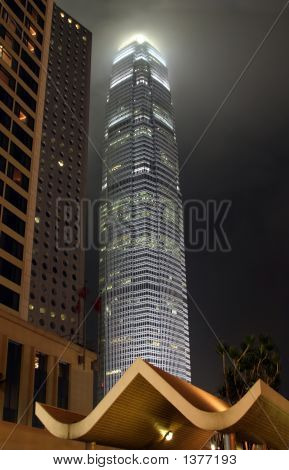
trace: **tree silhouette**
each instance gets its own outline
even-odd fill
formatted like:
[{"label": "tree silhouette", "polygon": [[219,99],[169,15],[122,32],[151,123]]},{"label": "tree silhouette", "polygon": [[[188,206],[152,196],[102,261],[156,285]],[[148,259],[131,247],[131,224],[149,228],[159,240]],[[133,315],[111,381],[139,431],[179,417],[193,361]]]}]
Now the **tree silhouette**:
[{"label": "tree silhouette", "polygon": [[225,399],[232,405],[242,398],[259,378],[277,391],[280,385],[280,359],[279,352],[272,340],[271,336],[261,335],[258,337],[252,335],[245,338],[245,339],[238,348],[224,343],[217,346],[217,353],[221,356],[224,378],[224,384],[218,391],[220,396]]}]

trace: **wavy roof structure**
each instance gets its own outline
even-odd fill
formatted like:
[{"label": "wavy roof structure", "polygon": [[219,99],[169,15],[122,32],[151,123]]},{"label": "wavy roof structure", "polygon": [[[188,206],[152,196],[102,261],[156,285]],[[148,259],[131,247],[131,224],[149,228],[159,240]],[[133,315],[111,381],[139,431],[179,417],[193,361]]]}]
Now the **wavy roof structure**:
[{"label": "wavy roof structure", "polygon": [[[261,444],[265,444],[272,449],[289,449],[289,401],[260,380],[256,383],[238,403],[231,407],[225,402],[203,390],[169,374],[142,360],[138,359],[125,373],[117,383],[89,415],[84,417],[68,411],[37,403],[36,414],[48,431],[56,437],[83,441],[121,449],[198,449],[207,448],[210,440],[216,431],[227,433],[236,432],[239,438]],[[164,437],[169,431],[173,433],[173,439],[167,442]]]}]

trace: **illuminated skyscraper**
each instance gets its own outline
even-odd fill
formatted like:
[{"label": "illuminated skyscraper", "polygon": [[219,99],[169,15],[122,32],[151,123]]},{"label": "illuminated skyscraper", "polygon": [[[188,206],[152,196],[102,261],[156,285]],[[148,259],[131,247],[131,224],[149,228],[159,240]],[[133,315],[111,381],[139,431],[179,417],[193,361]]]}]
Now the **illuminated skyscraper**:
[{"label": "illuminated skyscraper", "polygon": [[107,101],[104,154],[103,185],[103,203],[101,217],[101,231],[103,242],[100,259],[100,290],[102,294],[102,335],[101,340],[104,392],[108,391],[138,356],[175,375],[190,382],[190,358],[184,251],[182,206],[179,184],[178,155],[175,131],[174,114],[166,64],[159,52],[144,39],[138,38],[118,52],[114,60]]}]

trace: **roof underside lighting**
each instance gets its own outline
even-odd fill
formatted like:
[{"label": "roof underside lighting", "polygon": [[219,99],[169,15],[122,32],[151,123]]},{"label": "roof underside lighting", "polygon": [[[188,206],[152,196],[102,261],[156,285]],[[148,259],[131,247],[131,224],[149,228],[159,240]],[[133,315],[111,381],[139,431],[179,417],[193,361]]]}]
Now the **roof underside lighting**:
[{"label": "roof underside lighting", "polygon": [[165,440],[167,441],[171,441],[173,438],[173,432],[169,431],[168,431],[165,436]]}]

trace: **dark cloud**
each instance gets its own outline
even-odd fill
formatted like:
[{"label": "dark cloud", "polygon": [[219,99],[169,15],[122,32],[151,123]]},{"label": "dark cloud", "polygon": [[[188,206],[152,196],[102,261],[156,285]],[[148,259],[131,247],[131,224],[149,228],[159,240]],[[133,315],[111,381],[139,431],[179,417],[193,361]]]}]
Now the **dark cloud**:
[{"label": "dark cloud", "polygon": [[[289,63],[288,59],[289,15],[287,10],[209,131],[190,159],[181,175],[183,199],[232,199],[232,208],[225,225],[232,248],[232,253],[187,253],[188,287],[218,336],[230,342],[238,342],[248,333],[268,332],[272,334],[282,351],[284,374],[283,392],[288,394],[288,370],[289,348],[287,337],[289,296],[288,209],[289,194],[288,177],[289,136],[288,132],[289,112]],[[176,113],[177,134],[180,152],[180,162],[184,161],[213,115],[267,32],[284,4],[282,0],[148,0],[144,1],[126,0],[60,0],[56,2],[93,32],[92,82],[91,93],[91,137],[96,147],[101,148],[106,89],[110,72],[112,57],[121,42],[137,32],[142,32],[158,46],[167,59]],[[215,351],[216,339],[194,307],[190,304],[193,382],[216,391],[220,377],[220,369]],[[92,198],[97,197],[100,184],[101,164],[95,151],[91,147],[89,159],[88,195]],[[87,269],[91,292],[97,290],[97,254],[89,253]],[[190,228],[190,221],[186,220],[186,234]]]}]

